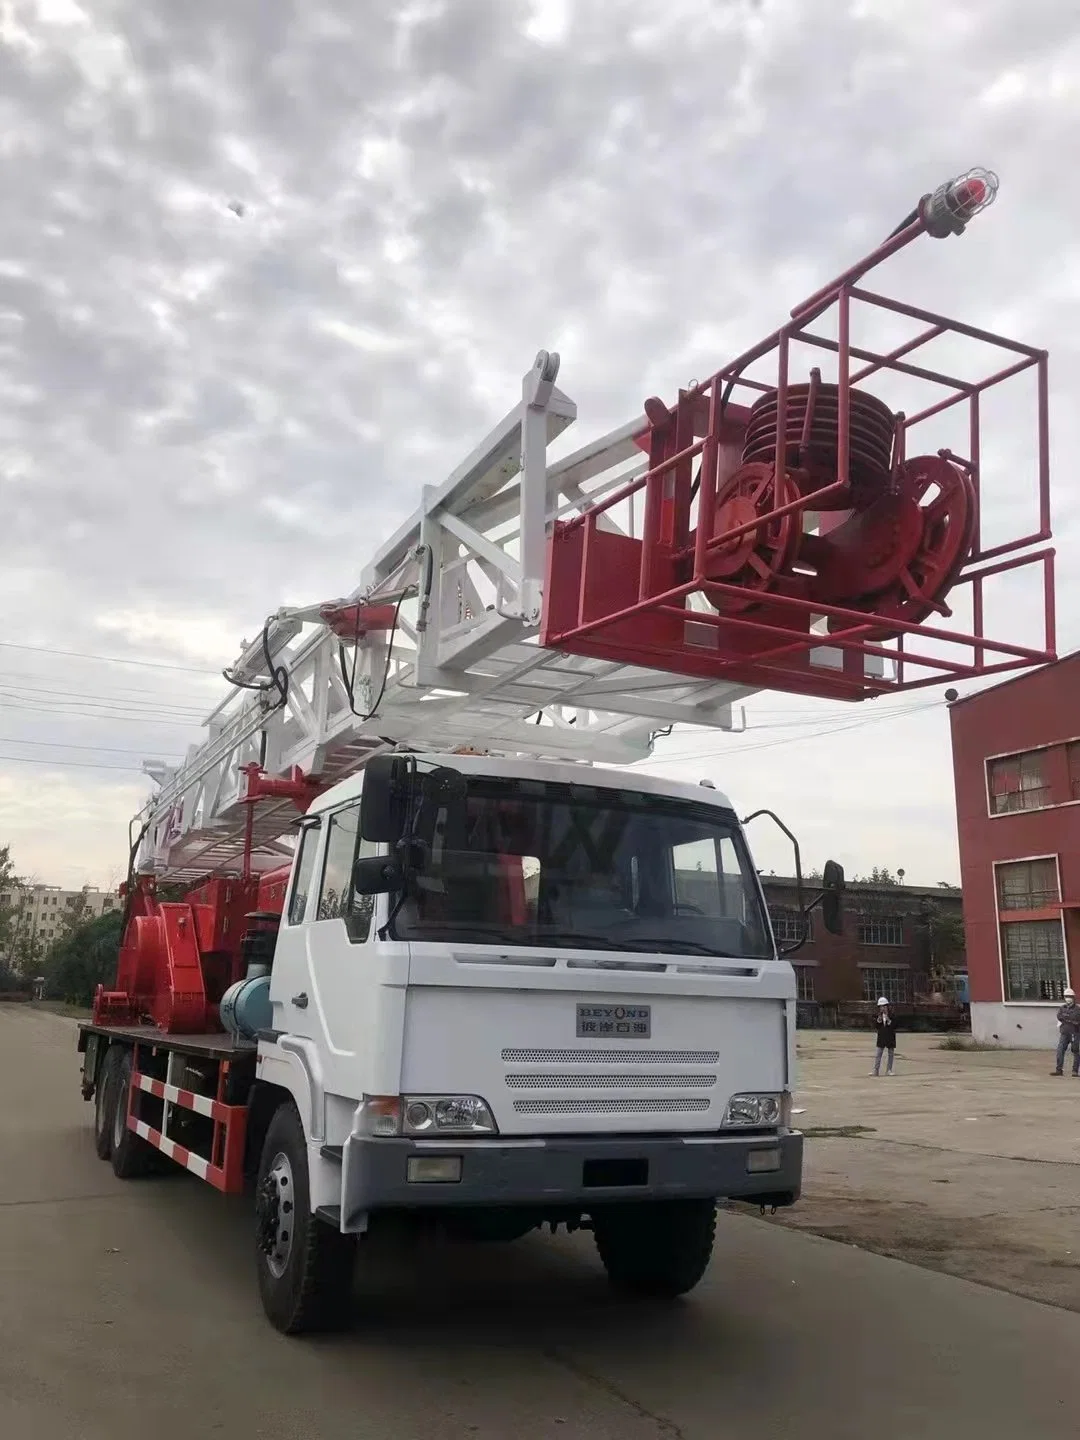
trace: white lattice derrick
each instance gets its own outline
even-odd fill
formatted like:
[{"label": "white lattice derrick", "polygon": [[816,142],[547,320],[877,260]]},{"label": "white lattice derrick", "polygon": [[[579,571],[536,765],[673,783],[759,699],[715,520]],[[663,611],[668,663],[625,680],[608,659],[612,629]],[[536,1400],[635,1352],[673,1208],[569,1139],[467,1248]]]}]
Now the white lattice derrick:
[{"label": "white lattice derrick", "polygon": [[[177,879],[230,866],[242,855],[246,816],[244,766],[256,762],[270,775],[286,776],[296,767],[329,783],[358,771],[370,756],[395,745],[434,750],[463,745],[568,760],[628,764],[648,758],[655,730],[679,723],[731,729],[731,705],[749,692],[737,686],[547,650],[538,645],[548,535],[556,518],[584,510],[645,469],[646,460],[633,440],[647,424],[643,416],[549,465],[546,448],[575,420],[576,406],[554,384],[559,358],[542,351],[523,381],[521,400],[441,486],[425,487],[420,508],[375,555],[353,591],[330,606],[393,606],[393,631],[372,629],[354,644],[346,640],[343,677],[340,635],[326,624],[327,602],[280,610],[242,653],[228,674],[249,689],[235,689],[207,719],[207,735],[178,768],[147,766],[160,789],[142,814],[149,827],[140,862]],[[289,804],[262,802],[254,808],[255,866],[280,863],[283,851],[275,843],[296,816]],[[634,534],[633,502],[611,508],[600,523]]]}]

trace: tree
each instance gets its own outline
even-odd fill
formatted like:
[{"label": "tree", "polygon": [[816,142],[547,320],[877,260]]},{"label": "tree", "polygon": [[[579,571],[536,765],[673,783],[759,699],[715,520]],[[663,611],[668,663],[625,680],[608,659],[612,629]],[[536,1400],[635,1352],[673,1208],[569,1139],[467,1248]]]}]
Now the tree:
[{"label": "tree", "polygon": [[9,949],[19,907],[17,902],[21,889],[20,883],[15,874],[9,846],[4,844],[0,849],[0,960],[7,960],[9,956]]},{"label": "tree", "polygon": [[34,949],[32,930],[32,913],[26,901],[28,884],[16,875],[9,846],[3,844],[0,848],[0,991],[10,991],[22,988],[20,980],[27,959]]},{"label": "tree", "polygon": [[68,897],[64,911],[59,917],[61,932],[60,943],[71,938],[85,921],[88,902],[85,887],[82,893]]},{"label": "tree", "polygon": [[899,886],[900,882],[899,878],[886,867],[875,866],[868,876],[854,876],[854,882],[858,884],[885,886]]},{"label": "tree", "polygon": [[930,933],[931,963],[934,968],[952,968],[966,956],[966,939],[962,914],[941,907],[935,904],[929,908],[928,923]]},{"label": "tree", "polygon": [[[122,915],[120,911],[111,911],[82,923],[77,916],[65,936],[55,942],[46,955],[41,967],[45,978],[47,996],[75,1005],[91,1006],[98,984],[111,984],[115,975],[121,935]],[[80,909],[85,910],[85,901]]]}]

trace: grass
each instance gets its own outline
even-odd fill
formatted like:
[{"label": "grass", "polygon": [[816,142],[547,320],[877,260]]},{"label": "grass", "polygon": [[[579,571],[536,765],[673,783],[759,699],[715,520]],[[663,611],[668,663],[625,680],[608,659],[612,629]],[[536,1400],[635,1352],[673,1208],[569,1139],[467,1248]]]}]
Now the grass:
[{"label": "grass", "polygon": [[951,1034],[944,1037],[938,1044],[936,1048],[943,1051],[960,1052],[993,1052],[1002,1048],[998,1043],[978,1040],[971,1036]]},{"label": "grass", "polygon": [[88,1020],[91,1016],[91,1009],[69,1004],[63,1001],[45,1000],[29,1001],[29,1008],[45,1011],[68,1018],[83,1020]]}]

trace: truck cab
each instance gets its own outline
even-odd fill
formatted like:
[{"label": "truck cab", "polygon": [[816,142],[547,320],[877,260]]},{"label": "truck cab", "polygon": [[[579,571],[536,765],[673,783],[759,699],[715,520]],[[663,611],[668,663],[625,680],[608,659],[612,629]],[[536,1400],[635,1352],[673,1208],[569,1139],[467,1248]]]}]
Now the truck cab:
[{"label": "truck cab", "polygon": [[[715,789],[589,766],[469,755],[382,758],[315,800],[301,826],[267,987],[270,1021],[258,1034],[258,1088],[281,1096],[292,1112],[290,1135],[276,1113],[269,1123],[259,1167],[260,1281],[270,1317],[287,1330],[309,1239],[368,1243],[387,1222],[435,1225],[475,1239],[510,1239],[544,1223],[591,1228],[613,1283],[635,1292],[682,1293],[698,1281],[709,1259],[718,1197],[788,1206],[801,1191],[802,1137],[790,1128],[796,1004],[794,971],[777,950],[742,827],[726,797]],[[303,1191],[314,1230],[294,1219]]]}]

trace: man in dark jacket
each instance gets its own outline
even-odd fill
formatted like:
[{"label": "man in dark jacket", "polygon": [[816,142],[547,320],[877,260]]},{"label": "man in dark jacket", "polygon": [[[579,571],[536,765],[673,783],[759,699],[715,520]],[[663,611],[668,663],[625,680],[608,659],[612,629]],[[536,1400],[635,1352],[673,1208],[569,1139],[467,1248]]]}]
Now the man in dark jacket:
[{"label": "man in dark jacket", "polygon": [[875,1077],[879,1076],[882,1057],[887,1054],[886,1076],[892,1076],[895,1055],[896,1035],[895,1024],[890,1011],[888,999],[882,996],[879,1000],[876,1021],[876,1053],[874,1067],[872,1073]]},{"label": "man in dark jacket", "polygon": [[1059,1038],[1057,1048],[1055,1069],[1052,1074],[1060,1077],[1063,1073],[1063,1067],[1066,1054],[1071,1048],[1072,1054],[1072,1073],[1074,1077],[1080,1076],[1080,1006],[1077,1005],[1075,992],[1071,987],[1064,990],[1064,1003],[1057,1013],[1057,1018],[1059,1025]]}]

